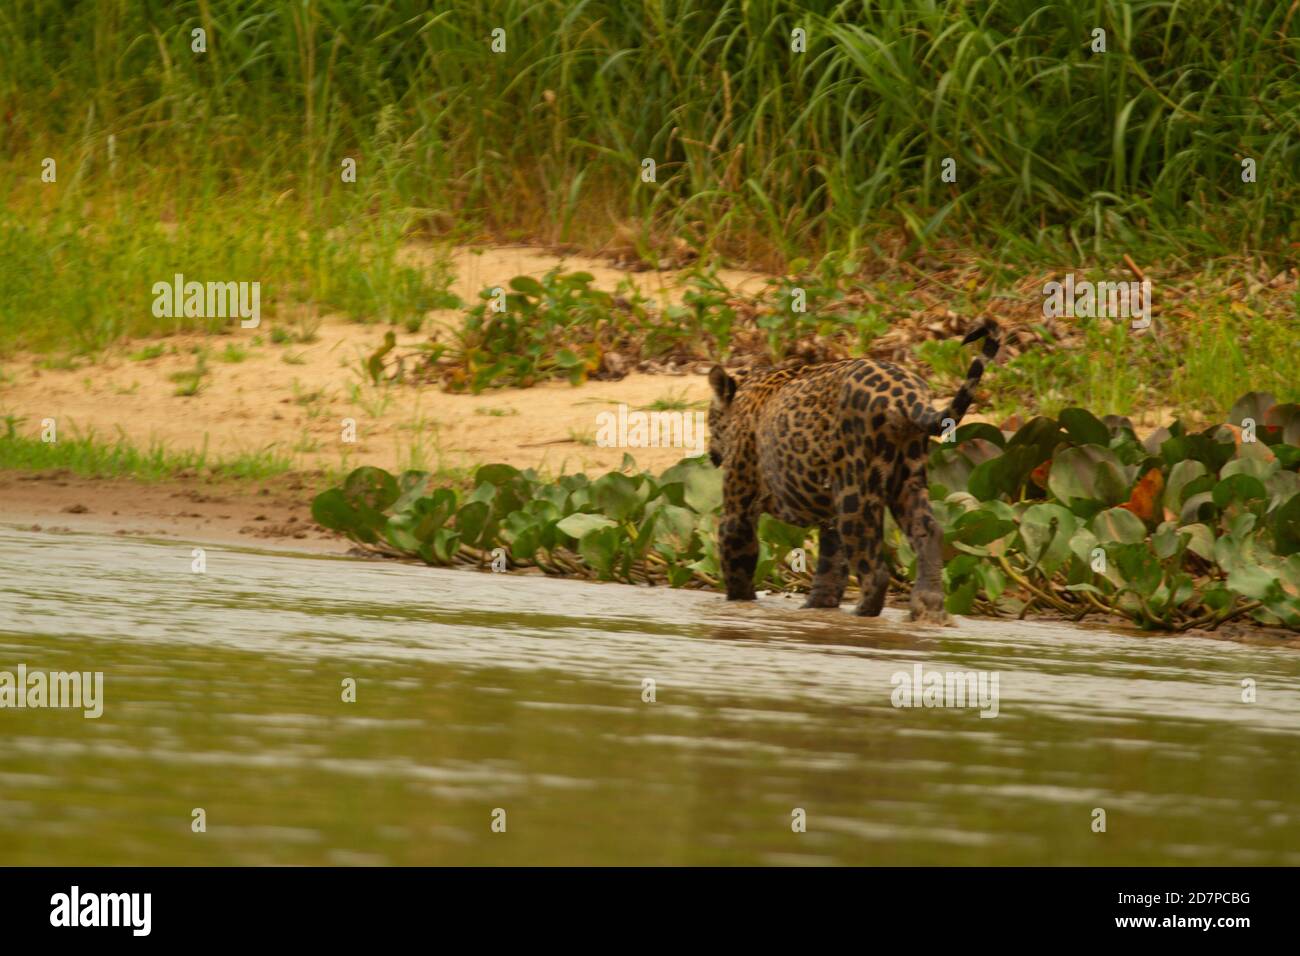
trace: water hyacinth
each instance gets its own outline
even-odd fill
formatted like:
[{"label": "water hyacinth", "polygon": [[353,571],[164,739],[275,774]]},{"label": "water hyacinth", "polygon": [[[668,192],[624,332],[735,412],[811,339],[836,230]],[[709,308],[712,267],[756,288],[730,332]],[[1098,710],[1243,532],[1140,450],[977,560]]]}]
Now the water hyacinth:
[{"label": "water hyacinth", "polygon": [[[1068,408],[1056,418],[1038,417],[1010,432],[982,422],[963,425],[950,441],[931,444],[930,491],[936,518],[944,528],[948,611],[1023,616],[1040,610],[1080,618],[1093,613],[1118,614],[1143,627],[1176,630],[1216,626],[1236,617],[1300,630],[1300,404],[1276,404],[1270,396],[1253,392],[1236,403],[1227,424],[1192,431],[1179,422],[1139,439],[1127,419]],[[625,455],[622,470],[591,479],[580,473],[545,482],[536,472],[496,463],[478,468],[471,492],[432,487],[429,474],[411,470],[396,477],[376,467],[356,468],[340,486],[319,494],[313,505],[314,520],[374,551],[440,565],[471,564],[639,584],[715,588],[720,586],[716,531],[723,475],[702,459],[686,459],[657,476],[642,471]],[[808,587],[815,532],[763,516],[756,587],[794,591]],[[906,590],[915,573],[915,556],[898,528],[886,519],[893,585]]]}]

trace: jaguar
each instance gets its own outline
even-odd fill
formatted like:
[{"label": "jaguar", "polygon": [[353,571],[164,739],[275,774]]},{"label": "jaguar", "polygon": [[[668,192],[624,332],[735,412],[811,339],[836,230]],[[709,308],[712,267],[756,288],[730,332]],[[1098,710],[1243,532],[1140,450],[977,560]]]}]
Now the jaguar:
[{"label": "jaguar", "polygon": [[917,555],[917,574],[910,600],[910,619],[924,623],[948,623],[942,581],[942,534],[930,506],[926,473],[930,439],[956,427],[968,409],[986,365],[999,353],[1000,335],[996,322],[987,318],[962,338],[963,346],[985,340],[958,391],[944,408],[933,408],[927,384],[918,375],[890,362],[854,359],[817,364],[792,363],[732,373],[719,364],[710,369],[709,457],[723,472],[723,500],[718,547],[727,600],[755,600],[754,577],[758,559],[757,522],[763,512],[795,526],[819,528],[818,560],[805,608],[838,608],[852,570],[862,593],[854,613],[877,617],[883,608],[890,572],[882,554],[884,512],[887,506]]}]

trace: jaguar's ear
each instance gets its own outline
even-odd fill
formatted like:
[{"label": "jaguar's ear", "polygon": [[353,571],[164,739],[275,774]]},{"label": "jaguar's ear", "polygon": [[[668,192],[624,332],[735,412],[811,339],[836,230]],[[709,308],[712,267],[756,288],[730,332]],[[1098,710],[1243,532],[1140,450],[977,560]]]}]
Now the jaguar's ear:
[{"label": "jaguar's ear", "polygon": [[708,378],[710,386],[721,404],[725,406],[730,403],[736,392],[737,386],[736,380],[729,376],[721,365],[716,365],[710,370]]}]

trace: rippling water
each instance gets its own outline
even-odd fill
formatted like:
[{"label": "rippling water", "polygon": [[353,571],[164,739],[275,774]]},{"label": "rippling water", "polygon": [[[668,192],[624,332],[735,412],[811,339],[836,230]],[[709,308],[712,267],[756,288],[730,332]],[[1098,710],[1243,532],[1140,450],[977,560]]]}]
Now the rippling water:
[{"label": "rippling water", "polygon": [[[1300,864],[1300,656],[1294,650],[1044,624],[962,619],[956,628],[914,630],[896,610],[873,622],[839,612],[797,610],[797,602],[774,595],[750,606],[729,605],[716,595],[207,547],[205,574],[192,572],[192,546],[99,536],[39,534],[0,528],[0,671],[103,671],[105,704],[98,720],[74,710],[0,709],[0,864],[395,864],[734,863]],[[893,707],[894,676],[922,671],[997,674],[998,715],[990,720],[971,707]],[[356,702],[342,700],[344,679],[356,680]],[[192,832],[194,809],[204,810],[207,832]],[[1257,701],[1242,703],[1245,679],[1255,681]],[[1094,809],[1105,810],[1105,833],[1094,832]],[[493,832],[494,811],[504,811],[505,832]]]}]

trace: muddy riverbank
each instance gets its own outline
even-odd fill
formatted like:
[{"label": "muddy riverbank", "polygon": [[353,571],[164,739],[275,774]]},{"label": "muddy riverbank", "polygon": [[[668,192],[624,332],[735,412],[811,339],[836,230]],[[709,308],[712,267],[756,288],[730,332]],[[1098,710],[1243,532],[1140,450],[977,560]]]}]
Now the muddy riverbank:
[{"label": "muddy riverbank", "polygon": [[[289,553],[360,557],[358,549],[346,538],[318,527],[311,518],[311,499],[329,483],[322,473],[284,475],[262,481],[217,480],[193,477],[157,482],[80,477],[61,471],[35,473],[0,471],[0,526],[52,535],[93,534],[258,548]],[[1202,638],[1300,650],[1300,644],[1291,631],[1238,621],[1230,622],[1215,630],[1195,629],[1176,634],[1138,631],[1118,616],[1107,625],[1122,632],[1152,639]],[[1061,616],[1039,610],[1030,617],[1028,623],[1065,624]],[[902,612],[908,607],[906,594],[890,593],[887,605]],[[387,559],[385,564],[421,564]],[[454,573],[474,574],[464,568]]]},{"label": "muddy riverbank", "polygon": [[42,472],[0,471],[0,522],[51,533],[76,532],[262,546],[305,553],[344,554],[351,548],[347,540],[317,527],[311,519],[310,502],[325,482],[321,475],[285,475],[259,482],[206,480],[196,477],[155,482],[82,477],[58,470]]}]

